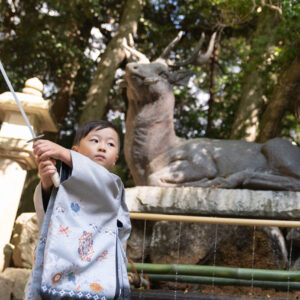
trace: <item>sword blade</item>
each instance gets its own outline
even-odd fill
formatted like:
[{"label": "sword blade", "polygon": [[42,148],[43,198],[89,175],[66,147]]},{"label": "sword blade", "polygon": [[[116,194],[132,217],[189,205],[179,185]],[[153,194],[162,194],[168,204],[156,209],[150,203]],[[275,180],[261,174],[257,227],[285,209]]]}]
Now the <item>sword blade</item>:
[{"label": "sword blade", "polygon": [[26,124],[30,131],[33,139],[36,139],[36,136],[34,132],[27,116],[12,86],[8,77],[2,64],[1,59],[0,61],[0,69],[3,76],[9,89],[13,96],[23,117],[26,123]]}]

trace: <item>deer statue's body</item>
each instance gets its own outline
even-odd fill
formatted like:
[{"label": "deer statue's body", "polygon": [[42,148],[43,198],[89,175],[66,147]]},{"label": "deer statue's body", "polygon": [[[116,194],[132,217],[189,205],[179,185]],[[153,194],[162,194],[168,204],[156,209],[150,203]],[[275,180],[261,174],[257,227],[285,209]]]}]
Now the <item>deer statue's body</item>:
[{"label": "deer statue's body", "polygon": [[[291,145],[288,141],[278,138],[270,140],[263,144],[254,143],[236,140],[219,140],[203,138],[185,140],[175,136],[173,115],[175,99],[172,85],[186,82],[190,74],[182,71],[171,72],[168,62],[165,57],[177,41],[175,39],[172,45],[167,48],[159,59],[150,63],[146,57],[124,44],[126,50],[139,57],[140,62],[128,63],[126,67],[125,82],[127,90],[128,104],[126,123],[125,146],[125,157],[136,185],[217,187],[224,188],[245,188],[279,190],[295,190],[300,191],[300,151],[298,147]],[[199,59],[195,53],[191,59],[173,66],[181,66],[194,62],[201,64],[207,60],[212,52],[214,40],[213,36],[206,54]],[[195,51],[199,51],[201,44],[200,42]]]}]

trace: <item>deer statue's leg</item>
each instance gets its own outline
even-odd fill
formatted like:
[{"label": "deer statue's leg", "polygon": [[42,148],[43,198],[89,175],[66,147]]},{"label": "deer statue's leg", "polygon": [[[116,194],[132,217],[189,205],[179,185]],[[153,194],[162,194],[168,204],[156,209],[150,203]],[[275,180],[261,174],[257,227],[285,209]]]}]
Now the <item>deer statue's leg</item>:
[{"label": "deer statue's leg", "polygon": [[[207,156],[201,159],[200,158],[195,162],[183,156],[171,162],[172,157],[167,157],[168,164],[162,168],[158,168],[160,161],[157,160],[155,165],[158,170],[148,175],[147,182],[148,185],[157,186],[181,186],[186,184],[184,183],[199,181],[203,182],[203,186],[206,186],[204,182],[216,176],[217,172],[216,166],[212,159]],[[153,167],[154,163],[151,168],[155,169]]]},{"label": "deer statue's leg", "polygon": [[287,141],[279,138],[275,138],[268,141],[262,145],[262,152],[267,159],[268,165],[274,172],[293,177],[300,179],[300,150],[298,146],[294,146]]},{"label": "deer statue's leg", "polygon": [[246,170],[239,172],[235,173],[226,177],[217,177],[211,180],[207,179],[208,178],[196,181],[185,182],[180,185],[183,186],[192,186],[203,187],[222,188],[231,189],[238,188],[272,190],[294,190],[300,191],[300,180],[292,177],[274,175],[272,174],[258,172],[251,170]]},{"label": "deer statue's leg", "polygon": [[241,188],[271,190],[294,190],[300,191],[300,180],[292,177],[276,175],[268,173],[258,172],[250,170],[246,170],[231,175],[224,179],[224,181],[220,184],[219,188],[233,188],[233,184],[238,184],[234,188]]},{"label": "deer statue's leg", "polygon": [[300,180],[292,177],[275,175],[267,173],[263,173],[250,170],[246,170],[244,171],[238,172],[228,176],[229,177],[217,177],[213,179],[203,178],[198,180],[195,178],[181,178],[180,174],[175,175],[174,173],[171,178],[168,173],[159,172],[152,174],[148,178],[148,185],[157,186],[193,186],[202,187],[225,188],[230,189],[237,188],[241,188],[271,190],[293,190],[300,191]]},{"label": "deer statue's leg", "polygon": [[243,187],[248,188],[260,189],[281,190],[289,190],[300,191],[300,180],[292,177],[274,175],[270,174],[256,173],[255,175],[249,178],[243,183]]}]

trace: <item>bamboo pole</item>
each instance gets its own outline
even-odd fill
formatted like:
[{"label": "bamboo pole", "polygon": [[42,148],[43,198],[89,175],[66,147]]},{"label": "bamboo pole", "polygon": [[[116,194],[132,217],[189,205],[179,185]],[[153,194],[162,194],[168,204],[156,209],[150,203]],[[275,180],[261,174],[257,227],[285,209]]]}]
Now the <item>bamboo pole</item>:
[{"label": "bamboo pole", "polygon": [[290,290],[295,289],[300,290],[300,282],[292,282],[272,281],[250,280],[237,279],[231,278],[209,277],[203,276],[199,276],[177,275],[155,274],[149,274],[148,276],[150,280],[155,281],[171,281],[188,283],[207,284],[225,285],[238,286],[250,286],[268,288],[286,289]]},{"label": "bamboo pole", "polygon": [[[134,266],[137,272],[141,272],[149,274],[162,274],[195,275],[232,278],[239,279],[251,279],[273,281],[300,281],[300,271],[271,270],[259,269],[242,268],[222,267],[217,266],[195,265],[166,264],[137,263],[135,263]],[[128,264],[127,268],[128,272],[133,272],[132,264]]]},{"label": "bamboo pole", "polygon": [[238,225],[245,226],[266,226],[287,227],[300,227],[300,221],[278,220],[258,219],[240,218],[218,217],[195,216],[179,215],[158,214],[148,213],[141,213],[131,212],[130,215],[131,219],[139,220],[162,221],[185,222],[201,223],[210,224]]}]

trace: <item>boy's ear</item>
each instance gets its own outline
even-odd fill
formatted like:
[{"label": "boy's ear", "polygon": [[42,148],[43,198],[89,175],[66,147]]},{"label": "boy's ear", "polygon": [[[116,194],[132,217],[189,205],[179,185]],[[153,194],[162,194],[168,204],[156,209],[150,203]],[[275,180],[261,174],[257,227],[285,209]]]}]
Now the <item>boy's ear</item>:
[{"label": "boy's ear", "polygon": [[119,156],[117,155],[115,159],[114,166],[118,160]]},{"label": "boy's ear", "polygon": [[74,151],[78,152],[78,147],[79,146],[76,145],[72,146],[71,150],[72,149]]}]

